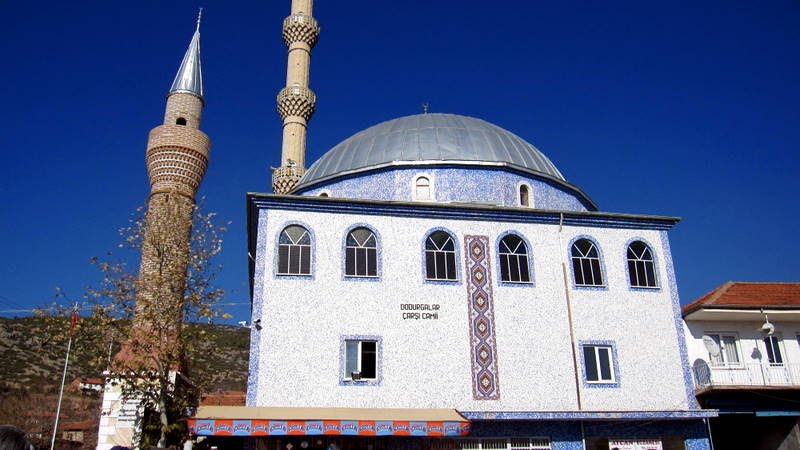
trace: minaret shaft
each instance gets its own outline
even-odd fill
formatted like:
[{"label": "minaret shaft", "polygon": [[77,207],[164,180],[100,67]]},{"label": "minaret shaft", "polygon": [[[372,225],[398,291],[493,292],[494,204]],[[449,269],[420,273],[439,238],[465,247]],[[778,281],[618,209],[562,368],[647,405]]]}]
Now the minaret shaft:
[{"label": "minaret shaft", "polygon": [[306,148],[307,124],[314,112],[316,100],[314,93],[309,89],[310,59],[311,51],[318,39],[319,27],[312,15],[313,0],[292,0],[291,15],[284,20],[282,36],[288,48],[286,87],[277,94],[278,111],[283,122],[283,134],[280,167],[273,170],[273,192],[283,194],[291,192],[304,173]]}]

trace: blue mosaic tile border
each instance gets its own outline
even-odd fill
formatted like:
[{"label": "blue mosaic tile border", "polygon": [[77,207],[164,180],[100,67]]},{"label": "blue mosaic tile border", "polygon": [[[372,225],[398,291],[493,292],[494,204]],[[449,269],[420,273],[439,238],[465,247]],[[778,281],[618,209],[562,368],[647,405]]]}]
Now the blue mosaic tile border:
[{"label": "blue mosaic tile border", "polygon": [[689,408],[698,409],[701,408],[694,394],[692,373],[691,373],[683,325],[683,319],[681,313],[680,303],[675,272],[671,252],[668,235],[666,231],[661,231],[660,234],[661,239],[668,284],[672,302],[673,316],[678,339],[678,343],[683,371],[686,395]]},{"label": "blue mosaic tile border", "polygon": [[[260,317],[263,306],[264,279],[267,270],[265,257],[268,239],[265,232],[261,232],[257,234],[257,242],[256,246],[254,275],[253,294],[251,314],[251,324]],[[246,402],[247,406],[257,406],[257,400],[259,383],[260,347],[261,340],[259,331],[252,325],[250,335],[249,369],[248,376]],[[267,230],[267,213],[260,210],[257,224],[258,230]]]},{"label": "blue mosaic tile border", "polygon": [[466,282],[469,310],[469,318],[473,397],[477,400],[495,400],[500,398],[497,348],[495,335],[494,302],[492,290],[489,248],[489,240],[487,236],[478,236],[466,235],[464,239],[464,243]]},{"label": "blue mosaic tile border", "polygon": [[462,411],[458,410],[460,414],[470,420],[495,420],[499,421],[508,420],[512,421],[523,420],[607,420],[611,419],[632,420],[641,419],[645,420],[666,419],[693,419],[718,417],[718,410],[686,410],[664,411]]}]

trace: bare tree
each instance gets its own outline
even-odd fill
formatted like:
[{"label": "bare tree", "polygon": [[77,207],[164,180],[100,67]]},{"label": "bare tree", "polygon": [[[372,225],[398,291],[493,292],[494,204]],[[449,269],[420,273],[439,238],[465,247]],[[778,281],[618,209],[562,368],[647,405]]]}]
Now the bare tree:
[{"label": "bare tree", "polygon": [[[81,319],[76,331],[76,345],[84,351],[95,355],[94,362],[99,366],[109,363],[113,378],[118,383],[125,399],[136,399],[146,411],[142,445],[150,444],[148,430],[154,427],[158,447],[165,447],[170,434],[181,433],[179,420],[197,396],[186,374],[190,372],[191,363],[185,360],[186,349],[203,344],[203,330],[190,327],[193,322],[211,323],[214,319],[230,317],[221,312],[218,304],[224,292],[214,284],[220,267],[211,260],[222,250],[222,236],[227,228],[214,223],[215,213],[204,213],[200,208],[188,202],[168,201],[155,208],[151,202],[149,211],[140,209],[127,227],[120,230],[122,241],[119,246],[131,258],[142,254],[140,271],[134,273],[125,259],[112,259],[112,253],[103,258],[92,258],[92,262],[101,272],[102,278],[98,284],[88,289],[84,299],[91,308],[90,315]],[[52,318],[69,314],[69,305],[59,302],[43,311]],[[66,337],[51,328],[49,335],[60,341]]]}]

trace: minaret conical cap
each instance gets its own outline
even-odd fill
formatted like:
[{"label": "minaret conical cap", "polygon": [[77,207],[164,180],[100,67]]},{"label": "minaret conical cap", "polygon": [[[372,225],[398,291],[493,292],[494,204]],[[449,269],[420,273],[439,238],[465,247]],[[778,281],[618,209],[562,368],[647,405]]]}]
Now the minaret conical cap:
[{"label": "minaret conical cap", "polygon": [[201,100],[204,99],[203,85],[200,54],[200,46],[199,17],[197,27],[192,38],[169,92],[171,94],[181,92],[191,93],[198,96]]}]

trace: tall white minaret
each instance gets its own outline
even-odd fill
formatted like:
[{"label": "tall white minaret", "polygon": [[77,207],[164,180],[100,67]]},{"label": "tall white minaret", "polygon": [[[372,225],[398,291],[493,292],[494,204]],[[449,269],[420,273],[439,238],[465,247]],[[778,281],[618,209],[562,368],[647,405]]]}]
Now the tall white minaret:
[{"label": "tall white minaret", "polygon": [[292,0],[291,13],[283,22],[282,37],[288,48],[287,86],[277,94],[277,108],[283,123],[283,134],[280,167],[273,170],[272,185],[274,193],[285,194],[290,192],[305,173],[305,161],[307,124],[314,112],[316,99],[314,94],[309,88],[309,79],[311,50],[317,42],[319,36],[320,28],[312,15],[313,0]]}]

